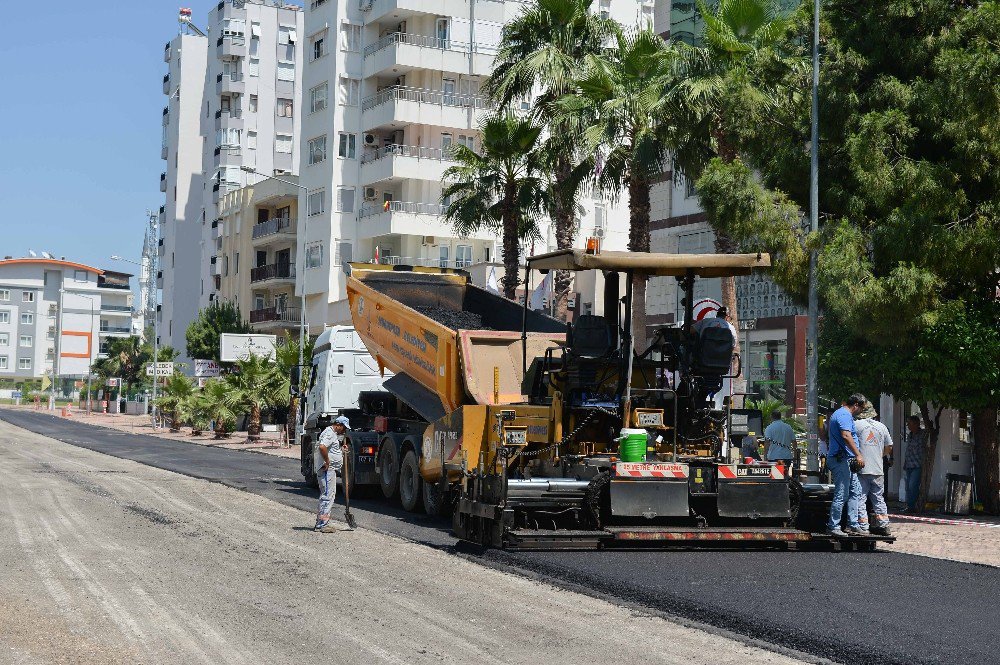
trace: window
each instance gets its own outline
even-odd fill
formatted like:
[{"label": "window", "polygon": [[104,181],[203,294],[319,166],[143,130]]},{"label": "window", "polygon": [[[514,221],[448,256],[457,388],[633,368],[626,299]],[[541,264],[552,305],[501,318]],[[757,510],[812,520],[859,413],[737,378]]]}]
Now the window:
[{"label": "window", "polygon": [[354,212],[355,188],[348,188],[343,187],[338,188],[337,205],[337,212],[343,212],[350,213]]},{"label": "window", "polygon": [[282,117],[293,117],[293,100],[285,98],[277,98],[277,116]]},{"label": "window", "polygon": [[599,229],[602,230],[606,229],[606,210],[604,205],[595,205],[595,229]]},{"label": "window", "polygon": [[238,148],[241,144],[241,134],[242,130],[235,128],[220,128],[217,132],[216,147],[227,148]]},{"label": "window", "polygon": [[257,147],[257,131],[247,131],[247,148],[250,150],[255,150]]},{"label": "window", "polygon": [[8,356],[0,356],[0,370],[5,370],[9,368],[9,365]]},{"label": "window", "polygon": [[696,196],[697,192],[695,185],[695,182],[692,178],[685,176],[685,195],[684,193],[685,198],[690,198]]},{"label": "window", "polygon": [[456,268],[464,268],[472,265],[472,246],[468,245],[456,245]]},{"label": "window", "polygon": [[31,348],[33,345],[33,337],[29,335],[21,335],[19,341],[19,347]]},{"label": "window", "polygon": [[9,346],[9,333],[0,333],[0,346],[4,347]]},{"label": "window", "polygon": [[294,44],[297,38],[295,30],[293,26],[279,26],[278,35],[278,45],[285,45]]},{"label": "window", "polygon": [[32,358],[20,358],[18,362],[18,369],[23,370],[30,370],[32,367]]},{"label": "window", "polygon": [[458,143],[466,147],[471,150],[474,150],[475,142],[475,137],[470,135],[458,135]]},{"label": "window", "polygon": [[361,26],[347,23],[341,23],[341,39],[340,48],[345,51],[353,51],[355,52],[360,50],[361,36]]},{"label": "window", "polygon": [[256,113],[258,109],[258,95],[252,94],[249,96],[248,111]]},{"label": "window", "polygon": [[10,289],[0,289],[0,301],[10,301]]},{"label": "window", "polygon": [[295,68],[294,63],[288,62],[279,62],[277,65],[277,79],[281,81],[294,81],[295,77]]},{"label": "window", "polygon": [[35,293],[33,292],[26,291],[22,293],[22,302],[35,302]]},{"label": "window", "polygon": [[328,92],[328,84],[325,82],[310,90],[310,112],[313,113],[327,108]]},{"label": "window", "polygon": [[323,245],[322,240],[318,242],[310,243],[306,248],[305,263],[306,269],[313,268],[322,267],[323,263]]},{"label": "window", "polygon": [[360,101],[360,80],[344,77],[340,77],[340,103],[346,105],[357,105]]},{"label": "window", "polygon": [[248,69],[248,73],[250,77],[259,77],[259,65],[260,61],[259,58],[255,58],[251,57],[248,61],[249,64]]},{"label": "window", "polygon": [[307,205],[307,214],[310,216],[318,215],[325,212],[325,190],[317,190],[308,194]]},{"label": "window", "polygon": [[311,48],[310,49],[310,56],[312,60],[315,60],[322,57],[327,54],[326,43],[327,30],[324,30],[317,34],[310,39]]},{"label": "window", "polygon": [[308,163],[311,165],[325,161],[327,156],[327,146],[326,135],[312,139],[308,143]]},{"label": "window", "polygon": [[356,134],[340,133],[339,135],[338,156],[342,158],[352,159],[356,158]]},{"label": "window", "polygon": [[310,9],[314,11],[315,10],[322,5],[326,3],[327,0],[313,0],[310,5]]},{"label": "window", "polygon": [[441,245],[439,248],[439,267],[443,268],[447,268],[449,260],[450,247],[446,245]]},{"label": "window", "polygon": [[292,153],[292,135],[276,134],[275,137],[275,152],[282,153]]},{"label": "window", "polygon": [[88,275],[86,271],[80,270],[74,270],[74,281],[79,282],[88,282]]},{"label": "window", "polygon": [[29,312],[21,314],[20,319],[21,324],[25,325],[29,325],[33,324],[34,314]]}]

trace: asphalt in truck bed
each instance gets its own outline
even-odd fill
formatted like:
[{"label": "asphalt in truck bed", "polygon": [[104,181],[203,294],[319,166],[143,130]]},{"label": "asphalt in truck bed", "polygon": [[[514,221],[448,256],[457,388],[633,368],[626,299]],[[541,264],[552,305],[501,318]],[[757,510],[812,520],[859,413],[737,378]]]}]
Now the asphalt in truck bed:
[{"label": "asphalt in truck bed", "polygon": [[[455,542],[445,521],[407,513],[383,500],[355,500],[352,507],[360,526],[440,548],[490,566],[519,572],[544,581],[650,611],[677,616],[750,638],[838,662],[855,663],[1000,663],[997,647],[1000,569],[889,552],[861,553],[848,552],[699,549],[651,550],[609,550],[589,552],[508,552],[480,549]],[[297,460],[211,447],[116,431],[29,411],[0,409],[0,419],[43,435],[92,450],[242,489],[309,512],[316,510],[316,494],[302,482]]]}]

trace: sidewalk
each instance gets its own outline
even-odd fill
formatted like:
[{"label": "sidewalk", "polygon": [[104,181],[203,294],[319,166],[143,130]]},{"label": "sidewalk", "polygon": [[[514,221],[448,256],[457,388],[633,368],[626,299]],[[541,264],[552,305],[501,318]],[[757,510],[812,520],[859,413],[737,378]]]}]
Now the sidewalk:
[{"label": "sidewalk", "polygon": [[[287,447],[283,445],[284,432],[261,432],[260,439],[257,443],[249,443],[244,432],[234,432],[229,439],[215,439],[213,433],[209,431],[197,436],[193,436],[189,427],[185,427],[179,432],[170,432],[166,427],[154,432],[150,417],[145,415],[107,414],[95,412],[89,415],[84,411],[73,408],[70,419],[134,434],[139,434],[206,446],[245,451],[297,459],[300,454],[298,446]],[[32,405],[5,405],[1,408],[35,410]],[[40,412],[60,417],[61,410],[49,411],[43,408]]]}]

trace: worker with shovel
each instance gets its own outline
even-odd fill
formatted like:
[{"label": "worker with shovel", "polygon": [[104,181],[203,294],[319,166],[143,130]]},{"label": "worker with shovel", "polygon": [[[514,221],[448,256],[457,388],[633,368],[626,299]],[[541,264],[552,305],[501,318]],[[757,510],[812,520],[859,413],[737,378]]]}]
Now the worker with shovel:
[{"label": "worker with shovel", "polygon": [[347,446],[345,435],[351,424],[346,416],[338,416],[331,425],[324,429],[320,435],[318,443],[314,448],[314,462],[320,491],[319,506],[314,531],[329,533],[339,530],[330,523],[330,513],[335,500],[337,472],[342,469]]}]

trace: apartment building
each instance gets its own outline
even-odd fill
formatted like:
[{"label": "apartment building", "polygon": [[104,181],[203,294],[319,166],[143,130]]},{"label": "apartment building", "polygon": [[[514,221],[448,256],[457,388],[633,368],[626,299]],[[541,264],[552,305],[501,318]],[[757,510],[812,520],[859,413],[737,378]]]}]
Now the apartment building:
[{"label": "apartment building", "polygon": [[219,205],[226,194],[261,178],[242,170],[245,166],[267,175],[292,173],[297,169],[299,123],[297,109],[302,92],[298,67],[302,59],[303,14],[300,7],[277,0],[224,0],[210,11],[205,32],[182,21],[182,33],[166,44],[164,57],[169,69],[163,80],[163,93],[167,95],[161,155],[167,164],[161,176],[161,189],[167,196],[159,216],[160,228],[158,285],[163,291],[162,304],[158,308],[161,341],[173,345],[184,357],[186,329],[199,311],[217,297],[221,277],[220,242],[218,231]]},{"label": "apartment building", "polygon": [[[413,264],[464,268],[497,262],[498,239],[486,230],[460,238],[442,215],[440,179],[451,162],[451,146],[480,147],[479,125],[492,108],[479,89],[490,72],[503,25],[521,11],[524,3],[499,0],[312,0],[305,9],[305,20],[300,182],[305,189],[301,199],[307,227],[298,234],[298,247],[306,261],[297,287],[305,291],[310,331],[315,335],[324,325],[347,322],[350,316],[346,300],[344,264],[352,261]],[[613,207],[599,197],[585,197],[580,224],[580,243],[588,235],[603,235],[607,249],[626,247],[628,220],[625,201]],[[593,7],[626,24],[652,21],[653,3],[630,0],[598,0]],[[543,240],[524,250],[529,253],[555,249],[554,235],[546,223],[542,225]],[[521,102],[526,110],[532,100]]]},{"label": "apartment building", "polygon": [[220,205],[220,218],[215,229],[222,241],[217,261],[220,268],[218,298],[237,304],[243,318],[249,320],[256,330],[284,337],[288,329],[297,329],[300,324],[300,303],[295,291],[296,267],[294,260],[297,228],[299,223],[298,206],[299,193],[296,176],[283,176],[279,179],[268,179],[226,194]]},{"label": "apartment building", "polygon": [[67,380],[87,376],[93,361],[106,352],[108,343],[115,337],[126,337],[132,334],[132,293],[130,287],[131,274],[102,270],[60,258],[14,258],[9,256],[0,261],[0,378],[28,379],[54,375]]}]

